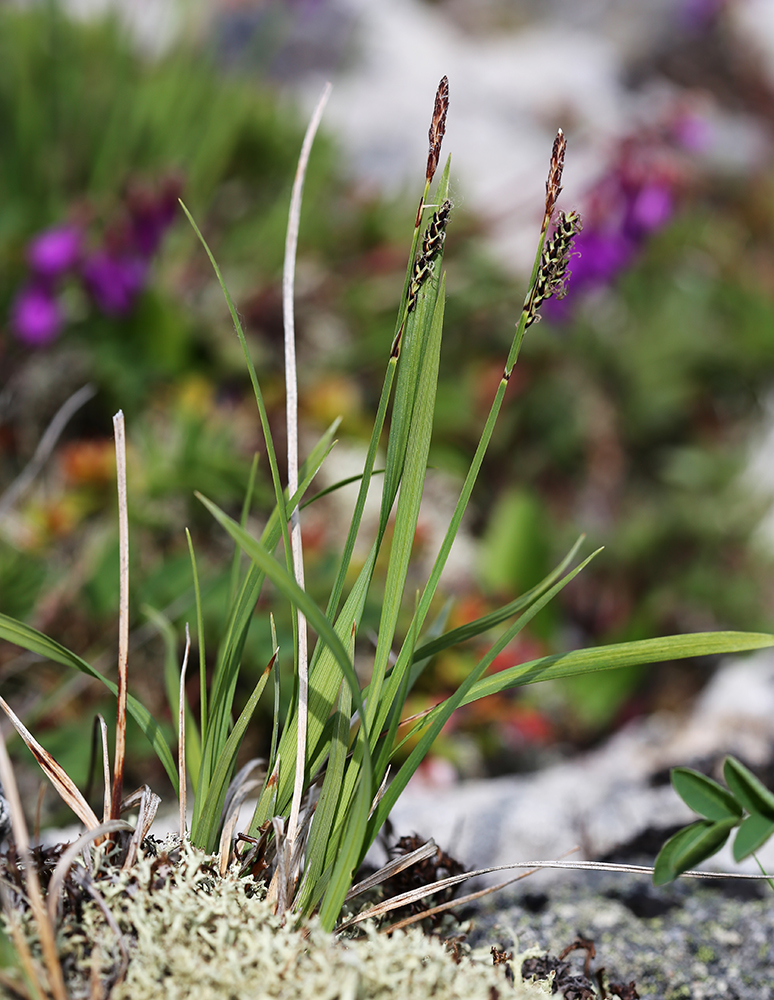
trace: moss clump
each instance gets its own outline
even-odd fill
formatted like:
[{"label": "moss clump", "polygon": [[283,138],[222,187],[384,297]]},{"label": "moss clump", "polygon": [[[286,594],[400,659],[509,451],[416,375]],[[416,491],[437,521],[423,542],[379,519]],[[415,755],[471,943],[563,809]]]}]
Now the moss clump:
[{"label": "moss clump", "polygon": [[[550,983],[521,983],[521,955],[511,964],[517,982],[512,986],[501,967],[493,967],[488,948],[468,954],[457,963],[442,942],[413,929],[386,937],[370,927],[360,939],[341,940],[323,931],[315,919],[284,927],[273,914],[262,883],[230,873],[221,879],[208,857],[187,845],[166,852],[143,855],[133,869],[124,872],[101,865],[92,882],[113,918],[109,922],[102,905],[85,895],[76,906],[69,905],[57,938],[70,997],[75,1000],[91,996],[95,977],[99,977],[110,1000],[155,1000],[163,994],[169,1000],[245,1000],[276,997],[285,1000],[370,1000],[442,998],[446,1000],[491,1000],[496,996],[536,999],[550,994]],[[74,878],[82,884],[89,876],[83,868]]]}]

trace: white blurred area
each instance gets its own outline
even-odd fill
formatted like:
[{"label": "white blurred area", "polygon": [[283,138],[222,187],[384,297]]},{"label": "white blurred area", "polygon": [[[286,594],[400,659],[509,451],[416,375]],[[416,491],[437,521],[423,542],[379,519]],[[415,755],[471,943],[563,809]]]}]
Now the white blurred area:
[{"label": "white blurred area", "polygon": [[81,18],[113,9],[147,53],[161,53],[181,35],[220,47],[226,68],[232,59],[249,69],[252,58],[264,60],[279,86],[311,112],[326,78],[335,84],[324,123],[337,137],[354,182],[389,193],[414,191],[424,164],[428,118],[439,78],[449,77],[451,97],[445,153],[451,153],[455,203],[474,211],[483,221],[485,232],[505,267],[521,273],[530,266],[534,249],[533,222],[539,218],[548,157],[557,127],[564,128],[570,143],[563,196],[567,206],[577,205],[604,167],[617,140],[655,120],[677,99],[707,122],[704,159],[716,169],[742,171],[769,154],[771,146],[760,124],[741,113],[728,114],[706,90],[685,91],[655,74],[630,86],[631,67],[646,63],[691,22],[722,4],[726,29],[738,35],[745,49],[764,62],[774,83],[774,0],[531,0],[195,0],[63,0],[67,8]]}]

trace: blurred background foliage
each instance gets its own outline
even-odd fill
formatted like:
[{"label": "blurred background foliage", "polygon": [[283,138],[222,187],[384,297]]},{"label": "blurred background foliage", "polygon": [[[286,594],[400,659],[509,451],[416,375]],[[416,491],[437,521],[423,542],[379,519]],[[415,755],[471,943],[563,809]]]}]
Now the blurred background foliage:
[{"label": "blurred background foliage", "polygon": [[[230,579],[232,551],[193,496],[195,488],[238,513],[254,455],[264,450],[239,350],[211,270],[180,212],[164,215],[179,190],[207,237],[244,319],[281,451],[283,432],[281,269],[288,198],[305,122],[267,73],[224,67],[207,48],[184,41],[156,59],[137,53],[113,21],[71,22],[53,4],[24,10],[0,7],[0,497],[26,466],[58,407],[87,381],[97,393],[70,421],[39,479],[0,519],[0,611],[27,620],[109,672],[114,670],[118,577],[111,416],[120,406],[128,416],[132,568],[132,689],[173,731],[161,677],[180,651],[167,645],[148,609],[162,613],[177,629],[194,620],[190,568],[183,528],[192,530],[203,581],[208,656],[214,655]],[[626,265],[568,296],[568,306],[531,330],[476,495],[470,529],[480,542],[466,578],[454,581],[453,625],[536,583],[582,531],[607,550],[517,644],[498,658],[495,669],[569,645],[722,627],[772,629],[771,560],[755,532],[770,503],[742,478],[751,436],[763,419],[774,357],[772,187],[763,167],[760,176],[733,181],[703,173],[626,256]],[[297,306],[302,408],[307,442],[341,413],[341,443],[366,442],[393,330],[416,193],[390,201],[354,183],[333,140],[323,135],[315,146],[306,187],[298,267]],[[707,674],[704,666],[629,672],[494,698],[461,711],[439,741],[438,754],[464,775],[526,768],[563,748],[586,745],[637,713],[683,704]],[[525,290],[485,249],[480,221],[456,209],[447,243],[449,298],[432,463],[453,482],[465,469],[497,382]],[[5,696],[77,781],[85,781],[88,756],[84,719],[113,710],[96,687],[4,645],[0,650],[0,681]],[[322,601],[334,562],[337,532],[311,507],[305,531],[309,589]],[[475,649],[440,656],[414,696],[414,711],[443,696],[474,663]],[[270,657],[268,610],[276,610],[281,640],[289,624],[268,593],[259,603],[241,677],[248,688]],[[34,241],[62,226],[77,236],[78,252],[68,266],[42,282]],[[96,260],[134,268],[131,292],[117,305],[102,298],[93,267]],[[51,322],[36,343],[26,334],[20,302],[32,289]],[[163,786],[165,780],[135,733],[130,780]],[[253,509],[258,520],[266,516],[271,493],[260,461]],[[152,243],[138,250],[137,221],[162,212]],[[268,741],[269,726],[255,726],[252,753]],[[363,633],[379,622],[374,605]],[[418,556],[429,543],[419,532]]]}]

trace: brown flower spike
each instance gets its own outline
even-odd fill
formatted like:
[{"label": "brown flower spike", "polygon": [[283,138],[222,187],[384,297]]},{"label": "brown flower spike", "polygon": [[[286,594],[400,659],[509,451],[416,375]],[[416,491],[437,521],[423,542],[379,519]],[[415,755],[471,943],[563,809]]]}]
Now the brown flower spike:
[{"label": "brown flower spike", "polygon": [[428,135],[429,139],[429,148],[426,172],[426,179],[428,184],[432,181],[438,165],[443,137],[445,133],[447,112],[449,103],[449,89],[447,76],[443,76],[438,86],[436,93],[432,120]]},{"label": "brown flower spike", "polygon": [[548,177],[546,183],[546,192],[545,213],[543,225],[543,230],[547,229],[557,201],[562,189],[561,183],[567,143],[564,133],[560,127],[557,133],[553,146]]}]

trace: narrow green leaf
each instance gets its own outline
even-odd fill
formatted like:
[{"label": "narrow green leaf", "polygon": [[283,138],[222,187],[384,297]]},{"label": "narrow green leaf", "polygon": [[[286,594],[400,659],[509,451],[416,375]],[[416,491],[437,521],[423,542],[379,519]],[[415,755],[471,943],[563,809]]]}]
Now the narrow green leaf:
[{"label": "narrow green leaf", "polygon": [[744,819],[740,826],[733,844],[733,854],[735,861],[739,862],[756,851],[774,835],[774,819],[756,813],[752,813]]},{"label": "narrow green leaf", "polygon": [[[242,547],[249,556],[284,595],[298,607],[318,634],[320,638],[332,651],[344,677],[350,687],[356,707],[363,720],[363,707],[358,679],[341,641],[323,613],[308,595],[261,544],[244,531],[238,524],[204,496],[196,492],[198,498],[213,516]],[[361,728],[366,728],[361,720]]]},{"label": "narrow green leaf", "polygon": [[710,820],[722,820],[728,818],[741,818],[742,808],[734,797],[723,787],[712,779],[692,769],[683,767],[676,767],[671,770],[671,781],[674,788],[686,804],[697,813]]},{"label": "narrow green leaf", "polygon": [[[445,276],[442,276],[436,299],[436,306],[426,333],[426,345],[421,354],[421,366],[416,385],[416,400],[412,408],[410,427],[411,447],[407,453],[400,483],[401,487],[395,517],[395,523],[382,603],[382,611],[371,679],[367,714],[369,729],[378,713],[382,716],[378,726],[383,723],[387,711],[379,711],[381,688],[390,657],[408,571],[422,497],[432,430],[437,385],[445,301]],[[415,312],[422,316],[420,305]],[[379,733],[372,733],[373,740]]]},{"label": "narrow green leaf", "polygon": [[724,777],[729,787],[746,810],[751,814],[755,813],[774,821],[774,796],[751,771],[734,758],[729,756],[724,763]]},{"label": "narrow green leaf", "polygon": [[[264,574],[255,564],[251,564],[244,578],[235,602],[231,607],[225,633],[220,643],[210,690],[207,733],[204,742],[200,775],[200,792],[195,800],[193,828],[195,827],[214,767],[230,731],[233,699],[244,647],[253,618],[253,612],[263,584]],[[285,518],[289,517],[292,510],[306,491],[334,443],[333,438],[339,422],[334,421],[317,443],[301,467],[299,488],[293,497],[285,500]],[[279,511],[276,505],[262,534],[260,543],[269,551],[273,551],[281,535]],[[290,759],[289,755],[283,754],[283,759]]]},{"label": "narrow green leaf", "polygon": [[665,637],[575,650],[565,653],[549,655],[499,672],[481,679],[469,692],[462,704],[468,704],[490,694],[501,692],[512,687],[602,670],[681,659],[748,651],[774,645],[774,635],[769,634],[719,631]]},{"label": "narrow green leaf", "polygon": [[[307,849],[303,881],[294,907],[300,912],[308,914],[311,900],[320,880],[331,843],[331,832],[336,816],[344,774],[350,733],[351,693],[343,684],[334,720],[334,728],[331,740],[329,757],[325,776],[313,819]],[[338,843],[334,849],[334,857],[338,852]]]},{"label": "narrow green leaf", "polygon": [[508,604],[473,621],[452,630],[418,647],[413,655],[414,661],[432,657],[440,651],[468,640],[482,634],[526,608],[561,576],[576,556],[585,538],[582,534],[562,562],[537,585]]},{"label": "narrow green leaf", "polygon": [[[185,531],[190,555],[194,588],[197,626],[197,638],[199,654],[200,704],[200,730],[201,742],[206,739],[207,722],[208,718],[207,703],[206,662],[204,632],[201,596],[199,579],[194,548],[190,532],[186,526]],[[195,793],[198,783],[199,773],[197,773],[193,782]]]},{"label": "narrow green leaf", "polygon": [[[240,519],[241,527],[246,528],[253,495],[259,458],[256,452],[252,461]],[[227,608],[232,606],[236,595],[238,586],[240,565],[242,553],[240,547],[235,545],[233,556]]]},{"label": "narrow green leaf", "polygon": [[[68,667],[74,668],[100,681],[116,696],[118,687],[76,654],[33,628],[0,613],[0,637],[12,643],[48,659]],[[157,723],[143,705],[132,696],[128,694],[127,707],[129,712],[135,720],[155,751],[174,787],[177,787],[178,780],[177,765]]]},{"label": "narrow green leaf", "polygon": [[191,827],[191,839],[211,853],[216,849],[219,831],[220,818],[227,789],[246,728],[254,713],[276,658],[275,653],[256,684],[218,757],[203,805],[197,817],[196,831]]},{"label": "narrow green leaf", "polygon": [[[177,718],[179,711],[180,689],[180,672],[181,666],[178,660],[178,639],[172,622],[163,614],[149,605],[142,605],[140,611],[148,617],[158,630],[164,644],[165,651],[163,668],[164,680],[171,717]],[[186,764],[194,793],[196,792],[201,761],[201,741],[190,706],[186,702],[185,709],[185,748]]]},{"label": "narrow green leaf", "polygon": [[667,840],[658,855],[654,868],[653,881],[654,885],[662,885],[672,881],[685,871],[691,869],[715,853],[722,847],[737,822],[733,817],[718,821],[701,820],[684,828]]},{"label": "narrow green leaf", "polygon": [[[351,809],[341,842],[341,848],[327,889],[320,907],[320,922],[325,930],[332,931],[339,916],[345,898],[351,886],[355,870],[361,859],[363,853],[362,846],[366,836],[371,803],[370,782],[370,771],[365,769],[361,772],[353,805]],[[358,742],[364,744],[365,752],[368,755],[366,732],[363,728]]]},{"label": "narrow green leaf", "polygon": [[[370,833],[374,838],[414,772],[424,758],[443,727],[456,709],[465,703],[466,696],[496,657],[534,617],[544,607],[569,583],[576,577],[601,550],[597,550],[546,592],[506,630],[475,667],[453,695],[435,708],[422,723],[423,734],[393,779],[373,814],[370,823]],[[380,715],[376,722],[380,727],[384,722]]]}]

